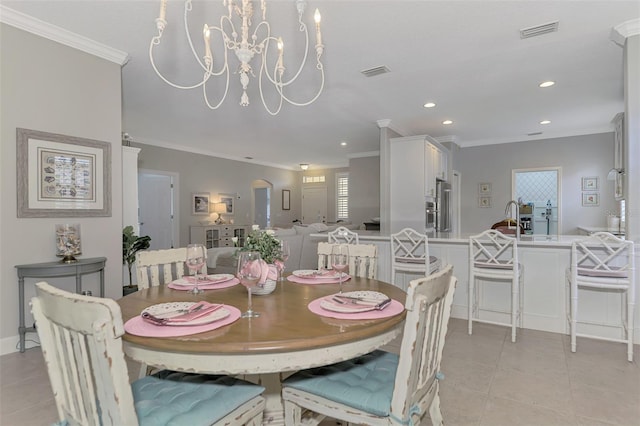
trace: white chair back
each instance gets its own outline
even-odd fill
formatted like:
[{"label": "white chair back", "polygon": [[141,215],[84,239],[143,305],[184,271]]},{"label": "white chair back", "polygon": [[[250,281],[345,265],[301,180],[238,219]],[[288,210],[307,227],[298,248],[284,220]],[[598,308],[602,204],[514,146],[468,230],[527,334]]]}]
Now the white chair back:
[{"label": "white chair back", "polygon": [[331,243],[354,244],[359,244],[359,238],[358,233],[351,231],[345,227],[341,226],[332,231],[328,233],[328,242]]},{"label": "white chair back", "polygon": [[119,306],[111,299],[75,295],[56,288],[44,282],[36,283],[37,295],[31,301],[32,310],[37,326],[60,420],[67,420],[70,425],[138,425],[138,420],[135,411],[121,340],[124,330]]},{"label": "white chair back", "polygon": [[[377,246],[373,244],[349,244],[349,274],[356,277],[363,277],[373,279],[377,278],[377,263],[378,259]],[[332,248],[335,244],[323,242],[318,242],[318,269],[331,269],[331,256]]]},{"label": "white chair back", "polygon": [[[391,418],[409,420],[416,414],[412,414],[416,407],[420,408],[419,412],[424,413],[429,411],[432,417],[440,417],[433,420],[433,424],[440,424],[442,420],[438,403],[437,413],[431,405],[435,397],[439,398],[439,383],[437,375],[439,373],[454,293],[457,280],[453,275],[453,265],[447,265],[443,270],[429,276],[411,281],[407,294],[405,305],[407,313],[391,405]],[[421,420],[413,418],[415,425]]]},{"label": "white chair back", "polygon": [[391,235],[390,239],[391,255],[391,265],[392,279],[394,284],[406,290],[406,283],[397,281],[397,272],[421,273],[427,275],[437,271],[440,267],[440,261],[430,255],[427,235],[410,228],[405,228],[400,231]]},{"label": "white chair back", "polygon": [[[185,275],[185,264],[187,252],[186,246],[179,248],[158,250],[142,251],[136,253],[136,273],[138,288],[143,289],[163,284],[165,285]],[[207,270],[206,261],[205,264],[200,272],[206,274]],[[205,258],[207,254],[207,250],[205,250]]]}]

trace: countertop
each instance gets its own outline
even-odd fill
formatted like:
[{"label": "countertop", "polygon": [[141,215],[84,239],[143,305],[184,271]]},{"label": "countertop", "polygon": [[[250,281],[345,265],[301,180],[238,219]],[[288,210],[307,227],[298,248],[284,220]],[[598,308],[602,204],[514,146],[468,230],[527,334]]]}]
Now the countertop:
[{"label": "countertop", "polygon": [[625,232],[622,228],[618,231],[611,231],[606,227],[596,227],[578,226],[577,228],[580,230],[590,234],[597,232],[609,232],[617,236],[625,236]]},{"label": "countertop", "polygon": [[[518,245],[522,247],[570,247],[575,240],[584,239],[585,235],[522,235]],[[430,244],[468,244],[470,236],[479,234],[477,233],[467,233],[433,232],[428,234]],[[375,242],[390,241],[390,234],[377,231],[357,230],[360,242],[370,241]],[[327,239],[327,233],[316,233],[310,235],[313,237]]]}]

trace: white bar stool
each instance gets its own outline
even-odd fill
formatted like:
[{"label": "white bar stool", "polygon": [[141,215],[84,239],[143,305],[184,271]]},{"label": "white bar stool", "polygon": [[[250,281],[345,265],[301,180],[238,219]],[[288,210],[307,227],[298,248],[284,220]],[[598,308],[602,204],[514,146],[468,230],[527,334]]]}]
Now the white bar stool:
[{"label": "white bar stool", "polygon": [[[468,313],[468,334],[472,334],[473,321],[491,324],[510,326],[512,331],[511,340],[516,342],[516,326],[522,327],[523,293],[522,285],[523,277],[523,268],[518,261],[518,255],[517,240],[495,230],[488,230],[470,237],[469,242],[469,290]],[[476,278],[481,278],[489,280],[508,281],[511,285],[511,310],[506,312],[482,309],[486,311],[509,313],[511,320],[507,323],[480,319],[479,292],[480,284],[476,285]]]}]

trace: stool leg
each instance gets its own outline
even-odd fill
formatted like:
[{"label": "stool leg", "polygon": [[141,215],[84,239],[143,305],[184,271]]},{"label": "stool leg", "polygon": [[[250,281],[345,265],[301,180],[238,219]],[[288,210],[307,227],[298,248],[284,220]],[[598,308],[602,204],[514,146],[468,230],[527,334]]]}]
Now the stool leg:
[{"label": "stool leg", "polygon": [[576,347],[577,309],[578,299],[577,292],[578,290],[576,285],[572,283],[570,289],[570,293],[571,315],[570,319],[571,345],[571,352],[576,352]]},{"label": "stool leg", "polygon": [[470,274],[469,284],[468,299],[468,334],[470,335],[472,334],[473,314],[473,308],[475,301],[475,278],[473,274]]},{"label": "stool leg", "polygon": [[519,285],[519,277],[514,275],[512,282],[511,320],[511,340],[514,344],[516,341],[516,329],[518,312],[519,300],[519,293],[518,289]]},{"label": "stool leg", "polygon": [[633,303],[632,298],[627,295],[628,299],[627,318],[626,317],[627,322],[628,356],[628,361],[633,363],[633,351],[634,329],[634,317],[635,303]]}]

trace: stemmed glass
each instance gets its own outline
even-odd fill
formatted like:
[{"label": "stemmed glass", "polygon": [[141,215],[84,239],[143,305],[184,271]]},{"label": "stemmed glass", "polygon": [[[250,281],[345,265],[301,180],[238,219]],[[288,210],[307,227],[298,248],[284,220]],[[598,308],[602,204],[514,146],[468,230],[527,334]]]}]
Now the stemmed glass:
[{"label": "stemmed glass", "polygon": [[248,291],[248,310],[242,314],[242,318],[248,318],[259,317],[260,313],[252,311],[252,295],[251,288],[256,287],[261,275],[261,267],[260,263],[261,257],[259,252],[255,251],[246,251],[244,252],[240,252],[237,267],[237,277],[242,285],[246,287]]},{"label": "stemmed glass", "polygon": [[281,261],[278,265],[279,278],[277,279],[280,281],[284,281],[284,277],[283,275],[285,268],[285,263],[290,255],[290,247],[288,241],[280,240],[279,245],[279,254]]},{"label": "stemmed glass", "polygon": [[332,247],[331,259],[331,263],[332,269],[339,273],[339,281],[340,289],[339,293],[342,293],[342,285],[344,272],[348,269],[349,263],[349,248],[347,244],[334,244]]},{"label": "stemmed glass", "polygon": [[193,294],[198,294],[204,291],[198,288],[199,278],[198,273],[202,268],[205,264],[205,247],[201,244],[188,244],[187,249],[186,266],[191,272],[194,276],[194,286],[189,292]]}]

